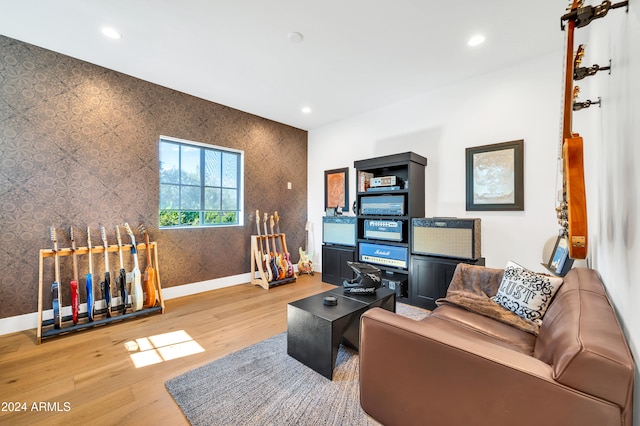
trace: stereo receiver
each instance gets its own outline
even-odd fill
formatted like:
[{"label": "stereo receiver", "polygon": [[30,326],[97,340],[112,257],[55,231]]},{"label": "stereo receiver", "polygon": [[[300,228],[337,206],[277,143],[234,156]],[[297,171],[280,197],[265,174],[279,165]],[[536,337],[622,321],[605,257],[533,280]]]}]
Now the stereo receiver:
[{"label": "stereo receiver", "polygon": [[365,196],[360,199],[360,213],[363,215],[397,215],[401,216],[404,215],[405,209],[405,199],[403,195],[390,195],[388,196]]}]

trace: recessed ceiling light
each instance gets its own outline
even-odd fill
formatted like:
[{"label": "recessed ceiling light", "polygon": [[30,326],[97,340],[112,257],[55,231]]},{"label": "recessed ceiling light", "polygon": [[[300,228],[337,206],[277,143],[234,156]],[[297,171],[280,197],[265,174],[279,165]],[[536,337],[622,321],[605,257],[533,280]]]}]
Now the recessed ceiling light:
[{"label": "recessed ceiling light", "polygon": [[101,30],[102,34],[107,37],[113,39],[121,39],[122,35],[117,31],[113,28],[109,27],[103,27]]},{"label": "recessed ceiling light", "polygon": [[469,39],[468,44],[470,46],[477,46],[481,44],[485,41],[485,37],[482,35],[475,35]]},{"label": "recessed ceiling light", "polygon": [[302,112],[306,114],[310,114],[312,111],[310,107],[303,107],[302,110]]},{"label": "recessed ceiling light", "polygon": [[291,43],[298,43],[302,42],[304,37],[303,36],[301,33],[297,32],[292,32],[287,35],[287,37]]}]

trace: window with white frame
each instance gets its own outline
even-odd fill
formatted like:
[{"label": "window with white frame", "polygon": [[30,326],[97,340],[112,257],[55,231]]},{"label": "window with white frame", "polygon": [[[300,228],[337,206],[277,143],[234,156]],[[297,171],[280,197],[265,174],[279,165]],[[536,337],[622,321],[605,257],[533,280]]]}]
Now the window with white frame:
[{"label": "window with white frame", "polygon": [[225,226],[242,225],[243,213],[243,152],[235,150],[162,136],[159,141],[160,183],[159,225],[163,228],[201,226]]}]

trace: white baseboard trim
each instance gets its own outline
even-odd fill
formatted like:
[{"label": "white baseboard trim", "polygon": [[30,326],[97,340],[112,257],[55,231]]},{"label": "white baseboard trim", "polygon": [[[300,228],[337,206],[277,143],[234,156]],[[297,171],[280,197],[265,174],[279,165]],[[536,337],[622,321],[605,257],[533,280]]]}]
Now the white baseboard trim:
[{"label": "white baseboard trim", "polygon": [[[236,285],[249,283],[251,280],[251,273],[237,275],[198,282],[174,287],[164,288],[162,290],[163,299],[167,300]],[[0,319],[0,336],[3,335],[37,328],[38,324],[38,312],[9,317]],[[53,318],[53,309],[43,311],[43,319],[48,319]],[[71,307],[63,307],[63,315],[71,315]],[[86,312],[86,304],[81,304],[80,311]]]}]

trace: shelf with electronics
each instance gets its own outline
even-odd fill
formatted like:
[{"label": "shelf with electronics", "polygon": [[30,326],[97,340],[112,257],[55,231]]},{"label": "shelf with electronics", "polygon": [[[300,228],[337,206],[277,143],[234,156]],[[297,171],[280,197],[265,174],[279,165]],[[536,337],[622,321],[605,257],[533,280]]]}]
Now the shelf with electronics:
[{"label": "shelf with electronics", "polygon": [[[123,244],[119,241],[118,245],[109,245],[76,247],[58,248],[56,241],[54,249],[39,249],[38,315],[35,343],[40,344],[43,340],[121,321],[156,313],[164,313],[165,308],[158,264],[157,242],[135,243],[135,251],[132,244]],[[116,275],[119,271],[115,269],[110,282],[109,308],[101,285],[104,280],[105,268],[95,268],[103,274],[91,274],[91,284],[93,291],[93,303],[92,320],[89,319],[86,285],[87,278],[83,275],[82,286],[78,278],[77,265],[80,261],[75,258],[99,256],[108,261],[109,253],[118,253],[121,270],[123,265],[122,257],[124,253],[137,254],[141,252],[146,254],[147,264],[154,270],[150,275],[155,291],[154,300],[145,300],[146,304],[136,300],[132,272],[119,272],[125,275],[127,300],[124,304]],[[64,273],[64,281],[59,270],[59,258],[73,256],[74,277],[70,277],[72,273]],[[68,284],[75,280],[78,297],[78,305],[74,314],[71,295],[73,287]],[[51,290],[45,288],[44,279],[50,275],[56,275]],[[55,274],[45,274],[45,262],[47,267],[55,267]],[[83,297],[84,310],[80,312],[80,293]],[[145,270],[135,272],[143,279],[145,274]],[[45,309],[45,303],[54,305],[54,309]],[[138,299],[148,296],[140,291]],[[49,317],[53,312],[53,317],[44,319],[46,313]],[[102,259],[93,262],[102,264]],[[47,298],[45,291],[52,295]],[[102,295],[98,299],[95,295]],[[48,264],[51,259],[52,266]]]},{"label": "shelf with electronics", "polygon": [[425,168],[427,164],[426,158],[412,152],[396,154],[363,160],[355,161],[356,175],[357,259],[362,262],[370,263],[381,269],[383,285],[396,291],[398,300],[410,304],[411,273],[410,275],[411,219],[425,216]]},{"label": "shelf with electronics", "polygon": [[382,271],[383,286],[395,290],[397,301],[429,309],[435,308],[435,300],[444,297],[456,266],[461,262],[484,266],[484,258],[480,258],[480,219],[464,219],[450,218],[439,220],[425,218],[425,169],[428,159],[411,152],[354,162],[357,173],[357,257],[359,261],[373,264]]}]

